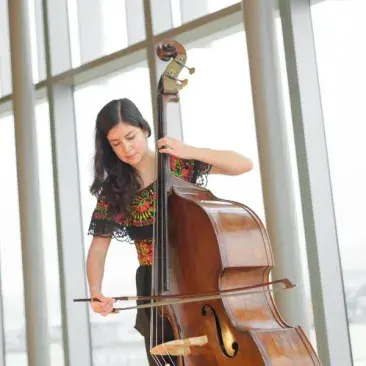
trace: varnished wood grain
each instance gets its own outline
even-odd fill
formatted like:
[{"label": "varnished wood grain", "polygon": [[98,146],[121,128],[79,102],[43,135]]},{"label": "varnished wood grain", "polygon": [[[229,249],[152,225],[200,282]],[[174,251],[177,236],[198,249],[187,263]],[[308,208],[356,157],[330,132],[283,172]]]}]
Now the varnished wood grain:
[{"label": "varnished wood grain", "polygon": [[[195,294],[245,286],[269,281],[269,274],[274,262],[269,238],[263,225],[255,213],[246,206],[233,202],[218,199],[209,191],[189,184],[175,178],[168,202],[170,275],[169,294]],[[270,293],[262,293],[247,296],[227,297],[222,299],[175,305],[164,311],[170,320],[177,338],[181,339],[208,335],[208,345],[195,349],[191,355],[184,357],[184,366],[198,366],[231,365],[236,366],[277,365],[281,366],[294,365],[320,365],[320,360],[300,327],[294,328],[285,323],[281,317]],[[231,347],[234,341],[238,344],[238,350],[234,357],[228,357],[219,345],[214,317],[208,310],[203,316],[202,309],[206,303],[208,309],[214,309],[220,323],[224,348],[230,354],[235,353]]]}]

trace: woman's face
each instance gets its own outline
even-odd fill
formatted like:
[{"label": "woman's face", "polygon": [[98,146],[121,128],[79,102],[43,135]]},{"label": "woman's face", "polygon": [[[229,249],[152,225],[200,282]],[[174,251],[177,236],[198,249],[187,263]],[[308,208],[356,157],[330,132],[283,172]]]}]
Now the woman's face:
[{"label": "woman's face", "polygon": [[113,150],[119,159],[124,162],[132,166],[136,166],[147,153],[148,151],[147,136],[147,132],[137,127],[122,122],[119,123],[110,130],[107,135],[107,138]]}]

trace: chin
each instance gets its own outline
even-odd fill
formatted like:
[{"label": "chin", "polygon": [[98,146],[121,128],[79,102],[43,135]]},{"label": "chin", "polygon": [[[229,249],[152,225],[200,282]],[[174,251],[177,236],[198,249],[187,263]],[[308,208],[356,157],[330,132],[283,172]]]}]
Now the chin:
[{"label": "chin", "polygon": [[132,166],[135,166],[139,164],[142,159],[141,158],[140,154],[136,154],[138,155],[136,156],[131,159],[124,159],[123,161],[128,164]]}]

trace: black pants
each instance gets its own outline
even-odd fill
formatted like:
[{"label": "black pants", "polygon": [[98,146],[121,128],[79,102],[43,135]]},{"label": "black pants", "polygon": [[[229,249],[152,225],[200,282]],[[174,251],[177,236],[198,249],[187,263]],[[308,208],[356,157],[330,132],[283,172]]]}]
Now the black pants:
[{"label": "black pants", "polygon": [[[155,319],[156,319],[157,310],[148,308],[143,309],[138,309],[137,314],[135,328],[144,338],[146,351],[149,363],[152,366],[170,364],[177,364],[177,357],[167,356],[158,356],[152,357],[149,351],[152,342],[152,346],[170,341],[174,339],[172,330],[169,321],[166,319],[162,319],[158,314],[157,317],[156,326],[154,323],[155,334],[151,343],[150,340],[150,324],[151,314],[153,314]],[[151,292],[151,274],[152,266],[141,266],[137,268],[136,277],[137,296],[150,296]],[[139,300],[137,304],[149,303],[149,301],[144,302]]]}]

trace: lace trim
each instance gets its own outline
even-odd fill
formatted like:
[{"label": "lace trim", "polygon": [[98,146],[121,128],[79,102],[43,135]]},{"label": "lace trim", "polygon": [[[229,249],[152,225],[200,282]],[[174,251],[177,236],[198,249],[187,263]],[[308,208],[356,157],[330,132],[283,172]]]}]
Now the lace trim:
[{"label": "lace trim", "polygon": [[206,187],[208,182],[208,176],[212,167],[212,165],[210,164],[198,161],[196,161],[197,166],[196,170],[197,174],[195,183],[200,186],[202,187]]},{"label": "lace trim", "polygon": [[[91,219],[88,233],[94,236],[109,237],[122,242],[135,243],[131,236],[135,239],[141,236],[145,238],[149,237],[152,233],[142,232],[140,236],[135,229],[144,230],[151,226],[154,221],[155,205],[156,196],[153,184],[135,194],[131,207],[131,215],[126,218],[119,214],[110,215],[109,206],[106,198],[102,194],[99,198]],[[212,167],[212,165],[196,160],[188,160],[173,158],[171,160],[171,168],[172,174],[192,183],[204,187],[208,184],[208,175]]]},{"label": "lace trim", "polygon": [[126,227],[120,225],[112,221],[106,220],[96,220],[92,219],[88,231],[88,235],[112,238],[117,240],[121,242],[126,242],[130,244],[134,244],[134,241],[130,237],[127,231]]},{"label": "lace trim", "polygon": [[206,187],[208,180],[208,175],[213,165],[196,160],[188,160],[177,158],[171,157],[171,173],[176,176],[185,180],[191,183],[196,184],[202,187]]}]

